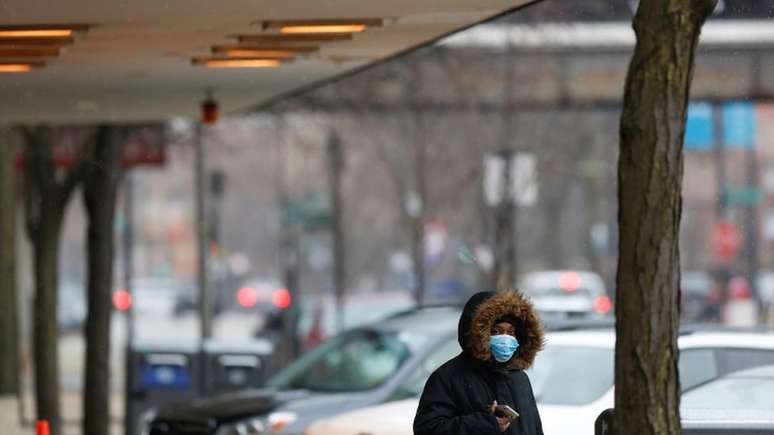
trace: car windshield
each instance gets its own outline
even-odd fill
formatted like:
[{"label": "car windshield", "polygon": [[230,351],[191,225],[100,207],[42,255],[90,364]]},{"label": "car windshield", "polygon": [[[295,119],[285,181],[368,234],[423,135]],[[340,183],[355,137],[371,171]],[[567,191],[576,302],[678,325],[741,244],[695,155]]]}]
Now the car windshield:
[{"label": "car windshield", "polygon": [[728,409],[751,410],[769,410],[774,409],[774,379],[748,378],[725,378],[713,381],[683,394],[681,398],[681,407],[685,409]]},{"label": "car windshield", "polygon": [[306,389],[319,391],[342,392],[362,391],[372,389],[384,383],[394,375],[417,347],[422,345],[423,338],[400,332],[388,332],[368,330],[358,330],[336,336],[304,356],[268,381],[268,386],[283,389]]},{"label": "car windshield", "polygon": [[579,405],[586,404],[598,399],[613,386],[614,378],[614,356],[613,349],[588,347],[554,346],[548,346],[545,350],[539,353],[533,366],[528,372],[533,388],[536,399],[540,404],[559,405]]}]

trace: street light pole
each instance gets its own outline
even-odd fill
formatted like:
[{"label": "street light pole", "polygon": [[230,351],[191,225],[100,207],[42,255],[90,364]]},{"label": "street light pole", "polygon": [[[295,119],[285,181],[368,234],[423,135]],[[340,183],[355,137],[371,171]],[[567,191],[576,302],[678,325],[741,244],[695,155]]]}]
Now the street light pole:
[{"label": "street light pole", "polygon": [[507,41],[505,53],[505,71],[503,95],[503,106],[501,114],[500,147],[499,155],[504,163],[501,200],[496,209],[495,226],[495,249],[494,286],[495,290],[503,290],[511,288],[515,285],[517,273],[517,255],[516,238],[517,206],[514,195],[521,192],[513,192],[513,159],[514,153],[511,147],[511,132],[510,125],[514,111],[513,94],[515,67],[515,49],[509,34]]},{"label": "street light pole", "polygon": [[207,231],[206,194],[205,161],[204,126],[203,122],[196,122],[194,133],[195,161],[195,206],[197,245],[197,278],[199,290],[200,334],[202,339],[209,339],[212,335],[212,301],[209,287],[208,270],[208,242]]},{"label": "street light pole", "polygon": [[343,331],[345,322],[343,309],[346,290],[346,262],[344,237],[342,229],[342,218],[343,214],[342,205],[341,182],[344,164],[341,142],[337,134],[332,130],[329,136],[328,145],[330,192],[330,209],[332,220],[331,228],[333,241],[333,263],[334,269],[333,277],[336,301],[336,323],[337,331]]}]

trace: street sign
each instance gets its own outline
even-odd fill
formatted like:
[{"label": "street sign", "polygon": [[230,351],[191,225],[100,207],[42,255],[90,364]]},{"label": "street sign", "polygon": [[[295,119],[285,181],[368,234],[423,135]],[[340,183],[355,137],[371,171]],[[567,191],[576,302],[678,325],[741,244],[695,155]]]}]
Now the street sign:
[{"label": "street sign", "polygon": [[739,252],[742,242],[742,235],[738,228],[734,223],[727,221],[720,221],[716,223],[713,234],[713,246],[716,258],[725,261],[735,257]]},{"label": "street sign", "polygon": [[486,204],[493,207],[499,204],[503,197],[503,182],[505,166],[505,161],[501,156],[490,153],[484,156],[484,174],[483,179],[484,197]]},{"label": "street sign", "polygon": [[761,203],[762,196],[760,190],[755,188],[749,188],[735,189],[727,187],[725,190],[725,199],[729,205],[753,205]]},{"label": "street sign", "polygon": [[723,139],[726,147],[730,149],[749,149],[754,147],[756,136],[755,113],[755,106],[749,102],[732,102],[724,105],[722,110],[723,128]]},{"label": "street sign", "polygon": [[[517,206],[533,206],[538,200],[537,159],[533,153],[513,153],[510,158],[509,165],[511,181],[508,194]],[[484,175],[483,184],[486,203],[490,206],[496,206],[503,200],[506,163],[506,157],[500,154],[491,153],[484,156]]]},{"label": "street sign", "polygon": [[512,189],[511,194],[516,204],[522,207],[534,205],[537,201],[538,196],[537,175],[537,160],[534,154],[528,153],[516,153],[511,160],[511,167]]},{"label": "street sign", "polygon": [[[721,127],[723,146],[730,149],[750,149],[755,145],[756,136],[755,105],[749,102],[737,101],[723,104],[721,108]],[[686,151],[708,151],[712,148],[716,140],[715,128],[718,128],[713,117],[713,105],[703,102],[689,103],[685,134],[684,146]]]},{"label": "street sign", "polygon": [[328,230],[332,226],[332,216],[327,203],[321,195],[313,194],[304,194],[301,198],[295,199],[289,199],[283,202],[283,212],[286,225],[298,227],[308,232]]},{"label": "street sign", "polygon": [[684,148],[688,151],[706,151],[711,149],[714,142],[714,131],[712,107],[709,103],[698,102],[689,104],[687,120],[685,132]]}]

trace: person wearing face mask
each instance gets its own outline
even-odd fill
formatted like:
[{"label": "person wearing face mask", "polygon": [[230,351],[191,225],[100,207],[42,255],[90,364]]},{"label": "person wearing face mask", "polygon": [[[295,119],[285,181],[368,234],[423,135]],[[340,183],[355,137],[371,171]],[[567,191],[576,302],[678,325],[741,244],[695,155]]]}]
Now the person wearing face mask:
[{"label": "person wearing face mask", "polygon": [[[543,435],[542,425],[530,382],[524,370],[531,366],[537,353],[544,347],[544,333],[537,314],[530,301],[518,291],[482,292],[474,294],[465,305],[458,325],[458,339],[463,352],[432,372],[423,390],[413,425],[414,435],[487,435],[491,434],[528,435]],[[495,410],[497,405],[507,405],[520,415],[515,419],[497,416]]]}]

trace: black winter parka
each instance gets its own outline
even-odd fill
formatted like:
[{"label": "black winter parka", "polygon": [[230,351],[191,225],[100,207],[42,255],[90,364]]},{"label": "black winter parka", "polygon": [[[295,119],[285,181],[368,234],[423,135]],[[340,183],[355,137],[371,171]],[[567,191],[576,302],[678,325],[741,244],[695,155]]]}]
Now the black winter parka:
[{"label": "black winter parka", "polygon": [[[493,401],[510,406],[520,413],[520,418],[513,422],[505,433],[509,435],[543,435],[542,426],[529,379],[523,370],[530,367],[536,355],[543,347],[543,331],[539,320],[530,302],[517,292],[481,292],[473,295],[466,304],[459,322],[458,336],[463,352],[440,367],[429,377],[421,397],[413,427],[415,435],[501,435],[495,417],[489,410]],[[513,357],[506,363],[500,364],[493,361],[489,348],[490,331],[496,320],[506,315],[510,315],[516,318],[519,324],[515,325],[516,337],[520,345]]]}]

